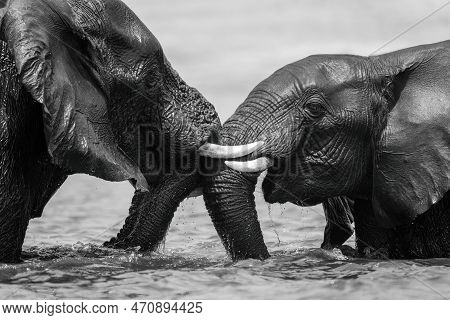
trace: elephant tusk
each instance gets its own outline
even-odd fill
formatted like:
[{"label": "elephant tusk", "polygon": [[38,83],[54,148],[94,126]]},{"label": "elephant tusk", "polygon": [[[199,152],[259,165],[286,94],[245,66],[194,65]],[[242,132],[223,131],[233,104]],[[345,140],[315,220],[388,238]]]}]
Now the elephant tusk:
[{"label": "elephant tusk", "polygon": [[224,146],[215,144],[207,143],[203,144],[199,149],[199,154],[206,157],[223,159],[230,158],[237,158],[245,156],[252,153],[261,147],[264,143],[264,141],[258,141],[250,144],[235,146]]},{"label": "elephant tusk", "polygon": [[241,162],[239,161],[225,161],[225,164],[229,167],[237,171],[244,172],[260,172],[265,170],[272,166],[273,164],[272,160],[268,158],[264,157],[261,157],[254,160]]}]

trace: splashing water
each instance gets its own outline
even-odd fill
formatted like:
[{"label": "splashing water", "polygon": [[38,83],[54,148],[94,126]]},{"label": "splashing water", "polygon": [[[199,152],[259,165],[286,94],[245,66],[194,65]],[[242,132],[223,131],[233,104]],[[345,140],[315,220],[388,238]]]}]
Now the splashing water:
[{"label": "splashing water", "polygon": [[[183,205],[184,210],[176,213],[164,245],[156,253],[142,253],[135,250],[115,250],[102,247],[101,243],[112,236],[120,229],[121,224],[115,223],[110,229],[105,221],[119,221],[124,218],[132,193],[127,184],[108,184],[86,177],[75,177],[58,195],[47,208],[44,219],[32,220],[24,249],[22,264],[0,264],[0,299],[52,299],[56,298],[79,299],[88,297],[94,299],[235,299],[366,298],[439,298],[450,296],[450,259],[441,259],[398,261],[387,261],[347,258],[338,249],[331,252],[319,249],[323,236],[324,218],[320,208],[304,209],[289,205],[267,207],[261,196],[257,196],[257,209],[266,242],[272,257],[264,262],[252,260],[233,262],[228,258],[200,198],[186,201]],[[80,190],[74,197],[73,190]]]}]

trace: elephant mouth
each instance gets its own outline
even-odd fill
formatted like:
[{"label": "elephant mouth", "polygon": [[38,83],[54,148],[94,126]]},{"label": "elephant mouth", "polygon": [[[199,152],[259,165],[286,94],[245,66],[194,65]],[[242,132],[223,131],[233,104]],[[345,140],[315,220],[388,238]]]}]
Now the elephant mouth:
[{"label": "elephant mouth", "polygon": [[291,191],[287,184],[276,180],[273,176],[268,174],[264,180],[262,186],[264,200],[270,204],[279,203],[281,204],[289,202],[301,206],[313,206],[321,203],[324,200],[322,199],[312,197],[302,194],[298,196],[295,191]]},{"label": "elephant mouth", "polygon": [[[208,143],[204,144],[200,149],[200,154],[207,157],[223,159],[228,167],[236,171],[246,173],[260,173],[268,169],[268,173],[263,182],[262,188],[265,201],[271,204],[276,203],[285,203],[289,202],[301,206],[313,206],[321,203],[325,200],[317,197],[313,197],[303,190],[295,190],[295,183],[287,181],[283,171],[283,167],[277,159],[272,159],[265,156],[261,156],[253,159],[251,157],[260,152],[264,145],[264,141],[258,141],[247,145],[231,146],[225,146]],[[231,159],[244,157],[249,155],[251,160],[237,161],[224,159]]]},{"label": "elephant mouth", "polygon": [[288,193],[283,189],[274,184],[270,179],[269,181],[266,177],[263,182],[263,192],[264,200],[270,204],[279,203],[283,204],[284,203],[297,201],[297,199],[290,197]]}]

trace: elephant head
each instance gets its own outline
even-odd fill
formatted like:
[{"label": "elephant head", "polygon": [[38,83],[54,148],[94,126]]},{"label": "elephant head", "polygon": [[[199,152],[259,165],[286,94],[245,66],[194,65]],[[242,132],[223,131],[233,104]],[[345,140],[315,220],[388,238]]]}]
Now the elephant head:
[{"label": "elephant head", "polygon": [[[17,73],[10,75],[11,82],[17,78],[24,95],[31,98],[29,108],[38,109],[43,120],[44,149],[48,150],[49,160],[67,174],[84,173],[109,181],[130,181],[136,190],[129,218],[114,244],[121,247],[134,246],[151,249],[163,238],[177,205],[198,186],[202,161],[197,151],[220,127],[220,121],[212,105],[195,89],[186,84],[168,62],[157,39],[128,7],[119,0],[41,0],[13,0],[3,3],[0,12],[1,26],[2,66],[11,59]],[[40,216],[40,211],[30,217]],[[46,204],[40,203],[39,208]]]},{"label": "elephant head", "polygon": [[[208,154],[224,164],[220,173],[210,178],[205,190],[207,206],[220,236],[233,258],[263,258],[268,256],[262,237],[256,214],[253,194],[256,178],[260,172],[268,169],[262,187],[265,200],[270,203],[290,202],[302,206],[307,206],[325,203],[325,208],[331,215],[336,205],[350,214],[337,222],[347,226],[351,223],[352,199],[364,199],[371,202],[376,221],[383,227],[390,228],[410,222],[440,200],[449,189],[450,57],[450,41],[417,47],[379,56],[367,57],[344,55],[321,55],[311,56],[283,67],[258,85],[225,123],[220,133],[220,143],[224,146],[240,145],[244,148],[256,142],[260,145],[256,150],[248,149],[248,154],[238,159],[230,159],[220,146],[213,146],[219,152]],[[349,234],[353,231],[347,227]]]},{"label": "elephant head", "polygon": [[46,138],[48,149],[53,161],[71,173],[85,173],[110,181],[131,180],[139,190],[148,188],[144,168],[138,166],[139,154],[138,130],[140,125],[156,125],[179,140],[184,148],[198,147],[207,139],[212,129],[218,128],[220,124],[214,108],[194,89],[187,86],[169,64],[157,39],[125,4],[118,0],[108,1],[99,0],[69,1],[43,1],[37,4],[30,0],[14,0],[8,2],[2,17],[2,39],[6,42],[15,61],[20,80],[35,100],[42,104]]}]

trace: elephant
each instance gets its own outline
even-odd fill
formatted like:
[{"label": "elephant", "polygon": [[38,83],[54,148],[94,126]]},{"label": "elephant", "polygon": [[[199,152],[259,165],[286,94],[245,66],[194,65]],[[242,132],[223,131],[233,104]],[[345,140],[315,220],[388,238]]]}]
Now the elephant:
[{"label": "elephant", "polygon": [[214,107],[195,89],[187,85],[169,63],[158,40],[126,5],[119,0],[12,0],[0,2],[0,68],[0,262],[19,262],[29,219],[41,217],[45,206],[70,174],[87,174],[108,181],[129,181],[135,190],[128,217],[118,235],[104,244],[109,247],[116,248],[138,247],[142,250],[154,250],[165,235],[175,211],[181,201],[202,185],[202,168],[207,166],[207,160],[199,155],[199,147],[213,139],[221,124]]},{"label": "elephant", "polygon": [[[211,144],[200,154],[213,158],[221,171],[210,176],[204,186],[204,196],[209,213],[225,247],[233,259],[265,259],[270,256],[264,241],[255,208],[254,192],[257,179],[261,172],[268,170],[261,186],[265,201],[269,203],[292,203],[302,207],[323,204],[327,220],[323,248],[331,249],[341,245],[356,231],[356,251],[357,255],[390,258],[450,257],[450,197],[449,188],[450,142],[450,40],[438,43],[418,46],[376,56],[336,55],[314,55],[284,66],[257,85],[219,131],[218,144]],[[225,149],[231,146],[248,148],[247,154],[239,158],[228,156]],[[256,143],[257,149],[249,147]]]}]

